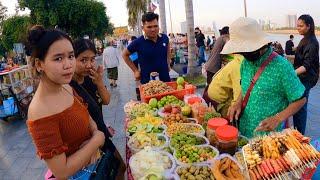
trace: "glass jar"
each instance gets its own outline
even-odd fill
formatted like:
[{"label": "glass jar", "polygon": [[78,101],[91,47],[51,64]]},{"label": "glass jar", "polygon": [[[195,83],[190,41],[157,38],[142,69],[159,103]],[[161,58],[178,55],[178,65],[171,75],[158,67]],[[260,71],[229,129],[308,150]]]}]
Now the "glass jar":
[{"label": "glass jar", "polygon": [[238,129],[234,127],[229,125],[224,125],[226,126],[222,126],[216,129],[217,145],[217,147],[220,153],[227,153],[231,155],[234,155],[237,149],[238,139]]},{"label": "glass jar", "polygon": [[216,132],[215,134],[215,132],[218,127],[223,126],[228,124],[228,121],[226,119],[220,118],[211,118],[213,119],[209,119],[208,122],[206,132],[207,137],[210,143],[210,145],[215,146],[216,148],[217,144]]}]

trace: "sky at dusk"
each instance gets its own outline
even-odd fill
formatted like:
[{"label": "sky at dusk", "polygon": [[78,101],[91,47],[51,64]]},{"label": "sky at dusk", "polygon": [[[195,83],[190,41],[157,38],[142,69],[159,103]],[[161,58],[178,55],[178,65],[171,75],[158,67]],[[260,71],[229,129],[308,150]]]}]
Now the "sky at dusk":
[{"label": "sky at dusk", "polygon": [[[287,16],[290,14],[295,14],[298,16],[302,14],[309,14],[314,18],[316,26],[320,26],[320,0],[247,0],[248,17],[251,17],[257,20],[261,19],[267,22],[269,21],[279,27],[286,26],[287,22]],[[230,23],[239,17],[244,16],[244,0],[193,0],[195,22],[195,26],[204,27],[212,27],[213,20],[219,28],[226,25],[230,25]],[[172,28],[174,32],[180,32],[180,23],[185,21],[185,11],[184,0],[165,0],[166,4],[166,15],[168,31],[171,31],[171,23],[172,21]],[[126,5],[126,0],[99,0],[104,3],[107,8],[107,13],[110,18],[112,23],[117,27],[127,25],[127,18],[128,20]],[[14,14],[14,10],[17,0],[0,0],[4,6],[8,7],[9,12],[7,13],[10,15]],[[30,13],[28,11],[20,13],[23,14]],[[170,20],[170,10],[171,8],[171,22]],[[169,1],[170,3],[170,8],[169,7]]]}]

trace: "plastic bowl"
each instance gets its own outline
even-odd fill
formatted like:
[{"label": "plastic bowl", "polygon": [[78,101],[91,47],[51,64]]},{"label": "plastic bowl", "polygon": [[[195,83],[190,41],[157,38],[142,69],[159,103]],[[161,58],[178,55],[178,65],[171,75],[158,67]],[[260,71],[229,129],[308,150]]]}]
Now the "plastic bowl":
[{"label": "plastic bowl", "polygon": [[[192,126],[196,126],[200,128],[200,132],[185,132],[183,133],[187,133],[198,134],[203,136],[205,135],[205,131],[201,125],[200,124],[190,123],[174,123],[177,124],[181,124],[186,125],[192,127]],[[165,130],[165,134],[170,138],[173,134],[169,134],[168,131],[170,127],[169,127]],[[175,131],[175,133],[182,132],[180,131]]]},{"label": "plastic bowl", "polygon": [[[157,134],[158,139],[162,139],[166,142],[163,145],[159,146],[152,146],[151,145],[152,149],[156,150],[160,150],[166,147],[168,147],[169,142],[169,138],[163,134]],[[132,142],[133,144],[133,137],[130,137],[127,144],[129,148],[133,155],[134,154],[138,152],[144,148],[145,147],[139,148],[137,148],[133,147]]]},{"label": "plastic bowl", "polygon": [[181,162],[181,161],[177,159],[179,158],[176,158],[176,150],[174,150],[174,152],[173,156],[179,166],[197,165],[208,164],[212,164],[212,163],[217,156],[219,156],[219,151],[214,147],[210,145],[194,145],[197,147],[204,148],[208,147],[210,148],[216,153],[215,156],[208,160],[200,162],[188,163]]},{"label": "plastic bowl", "polygon": [[[211,143],[209,141],[205,136],[193,133],[185,133],[188,134],[195,135],[196,136],[204,139],[205,141],[205,143],[203,144],[198,144],[201,145],[208,145]],[[169,146],[173,151],[175,148],[171,146],[171,139],[170,137]]]},{"label": "plastic bowl", "polygon": [[[171,168],[165,170],[163,174],[164,177],[168,177],[173,175],[176,167],[176,163],[174,158],[170,153],[163,151],[152,150],[159,153],[164,156],[167,156],[171,161]],[[147,171],[147,170],[144,172],[140,172],[134,169],[132,166],[133,161],[137,160],[138,162],[139,160],[140,159],[136,159],[134,154],[129,160],[129,166],[132,173],[132,175],[134,179],[138,179],[144,176]]]}]

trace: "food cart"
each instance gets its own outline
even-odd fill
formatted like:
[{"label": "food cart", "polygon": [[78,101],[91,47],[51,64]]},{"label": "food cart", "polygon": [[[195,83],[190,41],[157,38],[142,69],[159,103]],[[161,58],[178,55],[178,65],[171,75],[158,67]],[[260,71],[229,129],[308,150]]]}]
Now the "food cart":
[{"label": "food cart", "polygon": [[123,107],[126,114],[125,128],[127,135],[126,156],[128,180],[140,179],[144,180],[159,179],[177,180],[182,179],[249,179],[253,180],[264,179],[311,179],[319,163],[320,154],[310,142],[310,138],[304,136],[295,129],[285,129],[280,132],[275,132],[268,135],[254,137],[250,140],[239,134],[236,128],[227,124],[227,120],[223,119],[212,107],[208,107],[198,95],[194,94],[196,88],[178,78],[177,82],[166,83],[159,81],[152,81],[139,87],[142,101],[130,101]]},{"label": "food cart", "polygon": [[24,66],[16,67],[10,70],[5,70],[0,72],[0,104],[1,102],[0,111],[0,118],[6,121],[8,117],[13,116],[19,115],[23,118],[25,118],[27,114],[28,106],[31,101],[33,95],[34,89],[34,81],[32,78],[31,73],[27,65],[22,65]]}]

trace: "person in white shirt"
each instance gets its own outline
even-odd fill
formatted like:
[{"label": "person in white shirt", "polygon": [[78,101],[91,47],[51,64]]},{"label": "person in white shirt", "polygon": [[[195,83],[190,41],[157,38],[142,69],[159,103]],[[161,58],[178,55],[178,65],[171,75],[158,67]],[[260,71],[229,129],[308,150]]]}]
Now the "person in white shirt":
[{"label": "person in white shirt", "polygon": [[108,76],[108,78],[110,82],[110,86],[113,87],[117,87],[116,80],[117,82],[118,76],[118,71],[119,61],[121,57],[120,52],[118,49],[116,44],[112,43],[109,42],[103,52],[103,62],[104,68],[107,68]]}]

